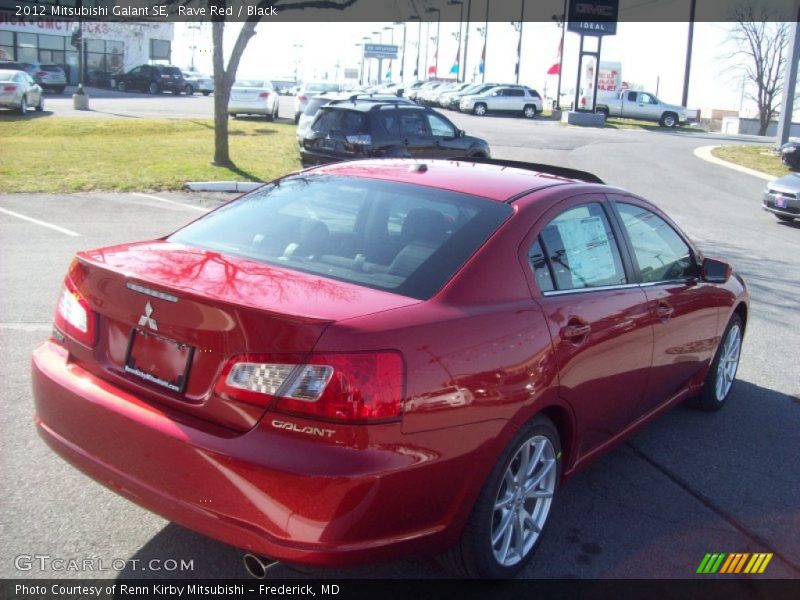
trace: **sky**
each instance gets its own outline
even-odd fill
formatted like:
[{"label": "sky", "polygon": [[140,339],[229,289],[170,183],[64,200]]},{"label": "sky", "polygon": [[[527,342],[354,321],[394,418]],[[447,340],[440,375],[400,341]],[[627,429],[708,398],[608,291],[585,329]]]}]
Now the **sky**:
[{"label": "sky", "polygon": [[[389,44],[391,23],[278,23],[265,21],[259,24],[240,64],[239,75],[243,77],[293,78],[296,66],[299,80],[316,80],[344,78],[344,68],[360,68],[361,50],[357,45],[366,36]],[[688,28],[688,23],[643,23],[619,22],[616,36],[604,36],[600,60],[622,62],[622,80],[658,95],[663,101],[680,104],[682,95]],[[754,113],[754,102],[742,98],[742,77],[735,60],[728,58],[733,47],[729,39],[732,24],[727,23],[695,23],[688,107],[707,111],[711,109],[742,110],[749,116]],[[557,77],[545,75],[548,68],[556,62],[561,32],[554,22],[526,22],[523,28],[521,82],[538,90],[544,95],[555,96]],[[514,82],[518,34],[509,22],[489,22],[485,81]],[[211,35],[208,23],[198,30],[186,23],[176,23],[173,63],[187,67],[191,58],[191,46],[195,44],[195,65],[201,70],[211,72]],[[438,76],[446,78],[455,60],[458,44],[453,34],[458,31],[459,23],[441,23]],[[562,92],[575,88],[580,36],[567,31],[564,52]],[[469,34],[467,81],[476,74],[484,41],[478,30],[484,23],[472,23]],[[413,64],[416,60],[419,23],[411,22],[406,24],[406,52],[405,81],[413,81]],[[429,39],[436,34],[436,22],[422,24],[421,64],[425,62],[426,37],[429,64],[433,63],[437,45]],[[239,24],[226,25],[226,46],[233,43]],[[394,44],[402,45],[403,25],[394,27]],[[399,81],[399,59],[393,63],[392,80]],[[377,72],[377,61],[373,61],[372,74]]]}]

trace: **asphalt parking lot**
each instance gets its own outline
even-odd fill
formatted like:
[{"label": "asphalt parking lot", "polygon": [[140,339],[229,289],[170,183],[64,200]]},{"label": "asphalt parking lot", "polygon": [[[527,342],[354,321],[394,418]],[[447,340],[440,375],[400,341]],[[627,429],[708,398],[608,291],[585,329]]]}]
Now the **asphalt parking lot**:
[{"label": "asphalt parking lot", "polygon": [[[800,578],[800,384],[797,379],[800,281],[800,224],[784,225],[759,208],[764,181],[701,161],[692,152],[698,146],[742,142],[712,134],[566,128],[554,123],[448,114],[461,128],[489,140],[495,157],[558,164],[593,171],[606,181],[649,198],[667,211],[710,255],[730,260],[749,282],[752,305],[738,379],[728,406],[717,414],[702,414],[679,406],[577,476],[561,492],[539,552],[522,575],[527,578],[691,578],[706,552],[775,552],[764,577]],[[226,199],[226,195],[85,193],[72,195],[0,194],[0,263],[3,285],[0,343],[4,406],[0,420],[5,448],[0,475],[3,498],[0,577],[95,576],[99,574],[18,569],[14,557],[33,554],[67,558],[194,560],[194,570],[181,572],[123,570],[123,576],[244,577],[240,551],[187,531],[127,502],[66,465],[39,441],[33,427],[28,358],[35,345],[48,335],[57,292],[72,254],[77,250],[164,235]],[[122,116],[143,116],[158,105],[172,107],[171,116],[191,118],[190,109],[210,106],[214,97],[113,97],[92,99],[94,110]],[[310,576],[427,578],[447,576],[431,559],[421,558],[350,569],[311,572]],[[72,103],[67,96],[46,99],[48,110],[65,115]],[[309,577],[282,565],[270,572],[273,577]],[[287,117],[291,99],[283,99],[281,114]]]}]

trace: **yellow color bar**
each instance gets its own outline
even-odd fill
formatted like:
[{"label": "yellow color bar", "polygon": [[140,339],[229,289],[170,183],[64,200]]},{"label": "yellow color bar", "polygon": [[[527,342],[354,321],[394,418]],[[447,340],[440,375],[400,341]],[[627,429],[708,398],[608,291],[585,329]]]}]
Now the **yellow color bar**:
[{"label": "yellow color bar", "polygon": [[768,553],[765,557],[764,561],[762,562],[758,571],[758,573],[763,573],[765,570],[768,564],[771,560],[773,556],[773,553]]}]

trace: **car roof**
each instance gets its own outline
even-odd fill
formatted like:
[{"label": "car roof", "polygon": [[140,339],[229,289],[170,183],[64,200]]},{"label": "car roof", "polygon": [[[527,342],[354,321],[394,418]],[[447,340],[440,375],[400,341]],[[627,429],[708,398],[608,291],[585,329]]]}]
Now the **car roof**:
[{"label": "car roof", "polygon": [[406,108],[410,107],[415,109],[426,110],[426,107],[420,106],[405,99],[399,98],[397,100],[389,99],[367,98],[359,98],[354,100],[344,99],[335,99],[331,100],[330,104],[323,107],[327,109],[348,110],[352,110],[362,112],[368,112],[376,108],[383,106],[401,106]]},{"label": "car roof", "polygon": [[453,160],[403,159],[376,159],[340,162],[312,169],[308,172],[377,179],[422,185],[482,197],[501,202],[506,202],[522,194],[557,185],[582,183],[574,179],[545,172],[478,162]]}]

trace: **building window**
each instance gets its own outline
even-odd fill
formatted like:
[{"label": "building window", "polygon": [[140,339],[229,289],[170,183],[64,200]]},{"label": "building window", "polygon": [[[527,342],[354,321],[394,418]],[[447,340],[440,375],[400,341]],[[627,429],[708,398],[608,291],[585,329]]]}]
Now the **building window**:
[{"label": "building window", "polygon": [[171,58],[171,41],[151,39],[150,42],[150,60],[164,60],[169,61]]},{"label": "building window", "polygon": [[0,60],[14,60],[14,42],[13,33],[9,31],[0,31]]}]

